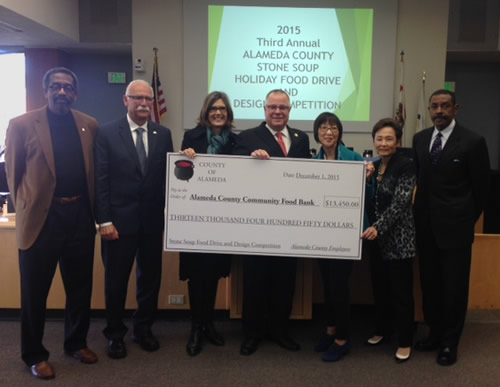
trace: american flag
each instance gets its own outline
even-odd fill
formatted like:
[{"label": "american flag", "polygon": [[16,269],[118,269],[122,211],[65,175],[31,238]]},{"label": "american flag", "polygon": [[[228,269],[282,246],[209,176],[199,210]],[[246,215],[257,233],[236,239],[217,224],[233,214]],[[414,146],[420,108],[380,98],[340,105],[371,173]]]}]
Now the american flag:
[{"label": "american flag", "polygon": [[156,51],[155,49],[154,63],[152,85],[154,97],[152,120],[157,123],[161,123],[161,119],[167,114],[167,108],[165,99],[158,72],[158,60]]}]

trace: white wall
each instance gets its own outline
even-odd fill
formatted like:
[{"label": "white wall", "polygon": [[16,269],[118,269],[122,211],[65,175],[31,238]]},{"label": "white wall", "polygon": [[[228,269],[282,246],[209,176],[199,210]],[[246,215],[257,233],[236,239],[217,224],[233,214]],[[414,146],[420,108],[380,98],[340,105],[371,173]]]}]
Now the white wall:
[{"label": "white wall", "polygon": [[132,59],[142,58],[146,72],[142,73],[133,72],[134,79],[143,79],[150,83],[152,79],[153,59],[154,55],[153,48],[158,48],[159,74],[164,92],[168,110],[167,116],[162,123],[173,131],[174,149],[179,150],[183,134],[183,125],[182,121],[183,113],[182,103],[183,99],[183,66],[182,13],[182,0],[132,0]]},{"label": "white wall", "polygon": [[78,0],[2,0],[1,5],[36,22],[45,26],[76,41],[79,41],[79,28],[78,5]]},{"label": "white wall", "polygon": [[[399,51],[405,50],[405,79],[407,122],[403,146],[410,146],[415,126],[422,71],[427,72],[427,97],[433,90],[444,87],[448,17],[448,0],[437,1],[433,0],[399,0],[397,48],[392,59],[397,64],[395,78],[394,101],[398,100],[399,84]],[[133,77],[144,79],[150,83],[153,63],[153,47],[159,48],[159,61],[160,77],[166,97],[169,113],[163,123],[172,129],[174,137],[174,148],[179,149],[182,138],[184,126],[182,121],[183,113],[183,46],[182,29],[183,11],[182,0],[132,0],[132,48],[133,58],[142,57],[146,67],[146,73],[135,73]],[[373,148],[371,136],[364,134],[349,133],[344,136],[345,143],[359,152]],[[382,117],[373,117],[374,123]],[[388,112],[387,116],[392,116],[394,112]],[[311,145],[316,144],[311,137]],[[206,39],[206,35],[199,38]]]}]

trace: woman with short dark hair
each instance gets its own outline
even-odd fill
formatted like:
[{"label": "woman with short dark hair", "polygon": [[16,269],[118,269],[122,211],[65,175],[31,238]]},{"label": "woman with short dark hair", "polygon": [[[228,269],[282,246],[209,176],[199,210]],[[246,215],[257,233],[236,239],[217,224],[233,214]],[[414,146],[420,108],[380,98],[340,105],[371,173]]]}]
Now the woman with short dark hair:
[{"label": "woman with short dark hair", "polygon": [[396,362],[400,363],[410,359],[414,325],[413,268],[413,259],[416,254],[415,228],[412,210],[412,198],[416,181],[414,163],[397,150],[401,146],[402,129],[393,119],[387,118],[379,121],[374,125],[372,133],[375,149],[381,159],[375,163],[375,172],[373,182],[375,186],[375,194],[372,201],[370,217],[373,224],[362,233],[362,238],[376,242],[371,244],[370,262],[376,318],[376,325],[374,335],[366,341],[370,345],[378,345],[391,333],[394,327],[398,335],[398,347],[395,357]]},{"label": "woman with short dark hair", "polygon": [[[327,323],[325,335],[315,346],[315,351],[323,352],[322,361],[338,361],[350,351],[349,333],[350,319],[349,281],[352,270],[353,261],[340,259],[318,259],[319,267],[323,282],[324,292],[324,301]],[[342,142],[343,127],[341,121],[334,113],[324,112],[317,117],[313,126],[314,139],[322,145],[315,159],[326,160],[335,160],[364,161],[361,155],[348,149]],[[367,173],[371,174],[373,166],[371,163],[367,168]]]}]

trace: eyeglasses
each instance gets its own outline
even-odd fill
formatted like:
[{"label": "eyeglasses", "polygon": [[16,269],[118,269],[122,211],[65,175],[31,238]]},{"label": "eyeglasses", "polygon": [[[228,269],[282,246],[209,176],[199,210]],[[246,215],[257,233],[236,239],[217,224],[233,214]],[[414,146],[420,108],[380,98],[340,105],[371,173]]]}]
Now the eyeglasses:
[{"label": "eyeglasses", "polygon": [[266,109],[271,110],[288,111],[290,108],[290,106],[282,105],[266,105]]},{"label": "eyeglasses", "polygon": [[227,110],[227,108],[223,106],[213,106],[209,108],[210,112],[215,112],[220,111],[221,113],[225,113]]},{"label": "eyeglasses", "polygon": [[67,84],[66,84],[55,83],[51,84],[47,87],[53,92],[58,92],[62,89],[67,93],[73,93],[75,92],[75,88],[73,85]]},{"label": "eyeglasses", "polygon": [[331,131],[333,133],[338,133],[339,131],[338,127],[334,126],[336,127],[324,126],[322,126],[318,128],[319,132],[324,134],[325,133],[328,131]]},{"label": "eyeglasses", "polygon": [[154,97],[143,96],[127,95],[127,98],[129,98],[135,101],[140,101],[145,100],[147,102],[152,102],[154,101]]}]

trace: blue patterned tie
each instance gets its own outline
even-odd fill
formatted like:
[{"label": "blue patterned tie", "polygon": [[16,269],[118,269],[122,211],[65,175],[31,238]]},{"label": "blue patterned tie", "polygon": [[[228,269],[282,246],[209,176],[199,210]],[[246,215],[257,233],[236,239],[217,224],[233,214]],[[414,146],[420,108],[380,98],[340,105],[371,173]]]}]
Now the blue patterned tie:
[{"label": "blue patterned tie", "polygon": [[144,128],[140,127],[136,129],[137,136],[136,143],[136,148],[141,168],[141,170],[144,176],[146,173],[147,161],[147,157],[144,144],[142,135],[145,130]]},{"label": "blue patterned tie", "polygon": [[436,165],[439,159],[442,148],[442,139],[441,141],[442,134],[438,133],[432,145],[430,152],[430,156],[432,165]]}]

